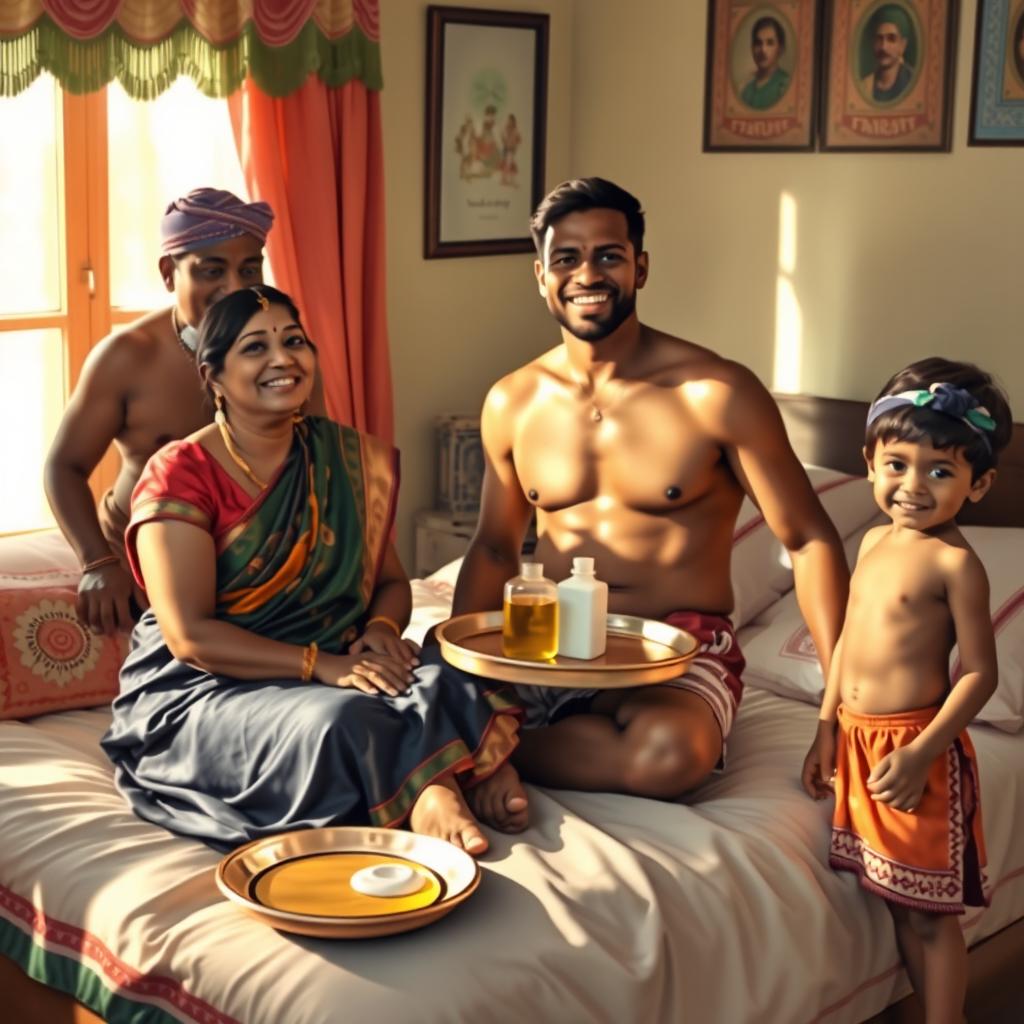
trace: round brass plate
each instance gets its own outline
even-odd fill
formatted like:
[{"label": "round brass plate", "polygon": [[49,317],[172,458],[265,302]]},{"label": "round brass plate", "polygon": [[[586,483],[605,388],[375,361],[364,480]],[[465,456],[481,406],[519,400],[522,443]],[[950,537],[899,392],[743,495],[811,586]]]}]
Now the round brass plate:
[{"label": "round brass plate", "polygon": [[[325,938],[369,938],[413,930],[440,919],[471,895],[480,884],[480,867],[470,855],[443,840],[402,830],[357,826],[299,830],[251,842],[227,854],[216,868],[216,882],[224,896],[264,922],[279,930]],[[411,898],[341,896],[352,872],[373,862],[386,862],[394,860],[405,861],[423,874],[432,901],[426,906]],[[315,886],[323,884],[323,900],[317,899]],[[381,904],[386,910],[369,906],[368,902]]]},{"label": "round brass plate", "polygon": [[607,619],[607,648],[605,654],[593,660],[581,660],[558,656],[548,662],[509,659],[502,656],[502,611],[467,614],[450,619],[438,626],[436,632],[443,658],[457,668],[490,679],[522,684],[572,688],[611,689],[647,685],[666,681],[682,675],[688,662],[698,653],[699,643],[692,634],[662,622],[633,616],[610,614]]}]

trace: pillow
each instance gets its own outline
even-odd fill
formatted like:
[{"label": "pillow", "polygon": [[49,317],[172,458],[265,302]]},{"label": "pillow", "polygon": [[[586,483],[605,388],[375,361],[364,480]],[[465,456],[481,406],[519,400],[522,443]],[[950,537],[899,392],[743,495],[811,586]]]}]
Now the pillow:
[{"label": "pillow", "polygon": [[6,588],[13,579],[21,583],[27,579],[36,580],[42,584],[69,583],[77,584],[81,572],[78,561],[72,549],[60,531],[55,529],[0,537],[0,588]]},{"label": "pillow", "polygon": [[[425,579],[415,579],[411,580],[412,594],[412,613],[409,624],[402,635],[421,644],[425,634],[430,627],[447,619],[450,613],[454,591],[454,583],[461,560],[459,559]],[[455,566],[454,572],[448,572],[451,580],[442,575]]]},{"label": "pillow", "polygon": [[107,704],[117,695],[119,670],[127,651],[128,635],[123,633],[112,636],[94,634],[80,623],[74,614],[80,570],[73,552],[59,531],[45,531],[0,538],[0,719],[25,718],[45,713]]},{"label": "pillow", "polygon": [[[996,638],[999,673],[997,690],[974,720],[1010,732],[1017,732],[1024,724],[1024,528],[966,527],[961,530],[984,564],[990,583],[990,609]],[[793,593],[788,594],[761,615],[739,638],[747,661],[745,681],[785,697],[816,704],[821,702],[824,686],[814,643],[802,618]],[[950,678],[956,680],[960,673],[958,648],[954,647],[950,660]],[[854,560],[862,531],[847,544],[847,559]]]},{"label": "pillow", "polygon": [[[734,534],[731,572],[735,606],[731,619],[737,629],[751,621],[793,586],[793,572],[788,552],[772,533],[760,512],[750,499],[746,497],[741,508]],[[813,488],[844,541],[878,515],[879,511],[874,499],[871,485],[866,478],[812,466],[805,467]]]}]

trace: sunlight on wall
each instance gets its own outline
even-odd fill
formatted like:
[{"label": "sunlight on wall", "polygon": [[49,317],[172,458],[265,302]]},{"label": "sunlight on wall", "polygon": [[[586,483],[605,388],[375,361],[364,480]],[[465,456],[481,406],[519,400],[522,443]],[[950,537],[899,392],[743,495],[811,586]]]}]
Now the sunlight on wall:
[{"label": "sunlight on wall", "polygon": [[789,192],[782,192],[780,198],[778,268],[776,295],[775,340],[772,389],[779,392],[796,393],[801,390],[802,375],[803,317],[792,278],[797,266],[797,202]]}]

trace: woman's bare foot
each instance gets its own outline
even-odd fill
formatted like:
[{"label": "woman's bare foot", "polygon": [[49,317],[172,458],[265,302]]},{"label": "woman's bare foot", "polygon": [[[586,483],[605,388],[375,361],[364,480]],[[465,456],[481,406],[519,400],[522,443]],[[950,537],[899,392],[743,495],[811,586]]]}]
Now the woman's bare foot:
[{"label": "woman's bare foot", "polygon": [[409,827],[415,832],[443,839],[475,856],[486,852],[488,844],[465,800],[459,787],[450,776],[445,776],[425,788],[412,808],[409,819]]},{"label": "woman's bare foot", "polygon": [[475,815],[485,823],[501,831],[509,833],[522,832],[528,825],[528,801],[517,772],[511,763],[507,761],[494,774],[466,791],[466,798]]}]

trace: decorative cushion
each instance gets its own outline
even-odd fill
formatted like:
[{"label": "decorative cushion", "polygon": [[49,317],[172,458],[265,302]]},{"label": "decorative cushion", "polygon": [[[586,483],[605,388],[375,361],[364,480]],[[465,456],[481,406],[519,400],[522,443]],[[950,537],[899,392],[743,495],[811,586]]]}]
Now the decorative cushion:
[{"label": "decorative cushion", "polygon": [[[997,691],[974,719],[1012,733],[1024,727],[1024,528],[966,527],[961,531],[984,563],[990,584],[990,609],[996,638],[999,674]],[[799,611],[794,594],[788,594],[757,618],[739,638],[747,661],[744,681],[784,696],[819,705],[825,688],[814,644]],[[950,660],[950,679],[955,680],[960,673],[958,648],[954,647]],[[863,530],[847,542],[847,557],[853,563]]]},{"label": "decorative cushion", "polygon": [[80,572],[75,556],[59,531],[44,531],[39,533],[0,538],[0,719],[24,718],[50,712],[88,707],[109,703],[118,692],[118,673],[128,647],[127,633],[112,636],[94,634],[80,623],[74,613]]}]

